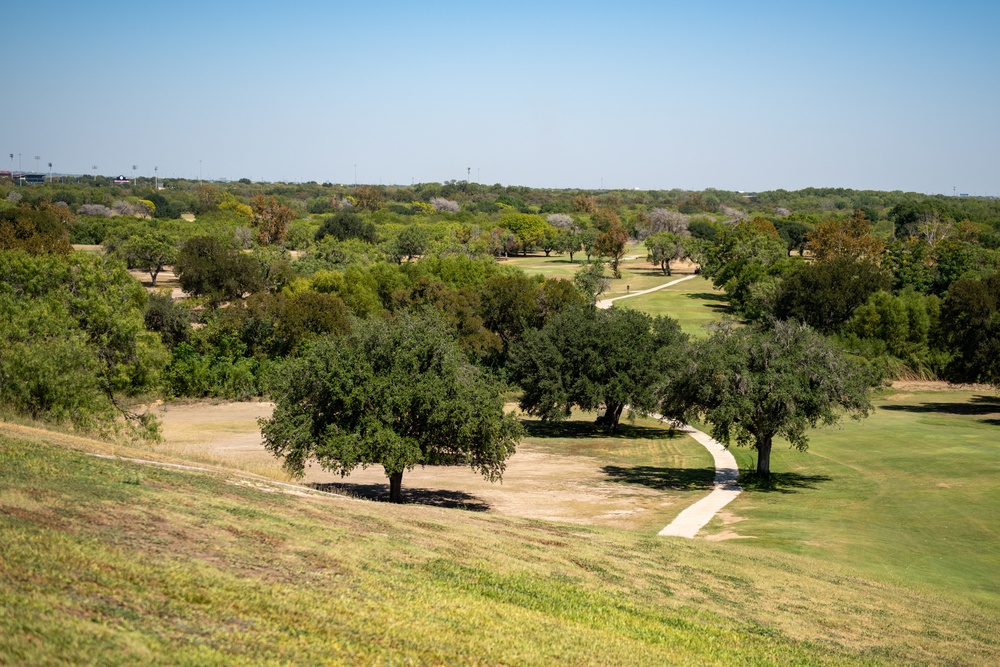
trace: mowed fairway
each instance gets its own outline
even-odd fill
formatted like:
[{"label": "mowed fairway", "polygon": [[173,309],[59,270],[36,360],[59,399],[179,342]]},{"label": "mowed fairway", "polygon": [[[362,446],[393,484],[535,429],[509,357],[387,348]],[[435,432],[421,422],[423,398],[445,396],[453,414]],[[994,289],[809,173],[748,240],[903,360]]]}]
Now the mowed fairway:
[{"label": "mowed fairway", "polygon": [[[693,337],[707,336],[706,325],[719,321],[729,312],[728,304],[725,293],[715,290],[711,281],[703,277],[699,276],[651,293],[614,302],[614,307],[631,308],[656,316],[668,316],[678,320],[683,331]],[[660,284],[677,279],[663,276]]]},{"label": "mowed fairway", "polygon": [[[777,491],[748,491],[728,508],[744,521],[730,527],[717,520],[708,526],[707,532],[732,529],[755,537],[747,546],[764,554],[776,551],[799,554],[853,568],[858,574],[933,590],[943,597],[975,599],[984,603],[995,619],[1000,611],[1000,465],[1000,399],[995,392],[893,390],[877,402],[877,412],[863,423],[848,422],[841,428],[814,431],[808,452],[793,451],[775,441],[771,468],[777,471]],[[754,456],[750,449],[731,447],[742,468],[752,467]]]}]

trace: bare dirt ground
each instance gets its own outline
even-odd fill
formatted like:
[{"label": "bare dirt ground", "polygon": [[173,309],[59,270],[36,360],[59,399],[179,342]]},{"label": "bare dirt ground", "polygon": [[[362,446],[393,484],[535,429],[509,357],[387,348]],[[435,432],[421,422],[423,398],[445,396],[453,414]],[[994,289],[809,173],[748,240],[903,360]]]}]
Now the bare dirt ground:
[{"label": "bare dirt ground", "polygon": [[[525,441],[508,463],[502,483],[492,484],[466,467],[418,467],[403,476],[404,501],[476,511],[491,511],[510,516],[608,526],[629,529],[646,528],[676,513],[689,500],[645,486],[616,483],[602,470],[603,462],[594,457],[553,454]],[[227,466],[278,480],[290,481],[277,459],[263,449],[256,419],[270,415],[274,405],[266,402],[227,403],[177,402],[159,406],[157,411],[163,423],[164,442],[154,447],[154,452],[195,462]],[[357,471],[345,478],[312,465],[298,483],[316,488],[365,498],[387,499],[388,481],[380,465]]]},{"label": "bare dirt ground", "polygon": [[977,384],[952,384],[945,381],[923,380],[897,380],[892,382],[892,389],[905,392],[942,391],[975,391],[990,392],[995,389],[989,385]]}]

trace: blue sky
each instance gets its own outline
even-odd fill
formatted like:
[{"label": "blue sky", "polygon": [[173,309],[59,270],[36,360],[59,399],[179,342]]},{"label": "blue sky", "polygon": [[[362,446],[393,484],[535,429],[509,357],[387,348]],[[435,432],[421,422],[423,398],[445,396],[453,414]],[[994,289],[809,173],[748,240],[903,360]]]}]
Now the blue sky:
[{"label": "blue sky", "polygon": [[814,186],[1000,195],[1000,2],[806,2],[496,2],[288,2],[10,3],[3,9],[0,49],[20,63],[0,79],[0,108],[7,120],[0,131],[0,164],[34,169],[36,154],[58,172],[117,174],[153,175],[232,179],[355,182],[383,184],[464,179],[543,187],[765,190]]}]

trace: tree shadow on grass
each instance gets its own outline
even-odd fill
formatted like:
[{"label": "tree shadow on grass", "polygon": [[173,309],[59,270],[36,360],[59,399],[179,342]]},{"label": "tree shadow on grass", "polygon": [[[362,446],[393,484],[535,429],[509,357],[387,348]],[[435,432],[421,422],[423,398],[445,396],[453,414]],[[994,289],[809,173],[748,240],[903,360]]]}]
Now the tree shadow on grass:
[{"label": "tree shadow on grass", "polygon": [[[891,411],[899,411],[923,414],[932,413],[962,416],[977,416],[992,415],[1000,412],[1000,397],[980,395],[972,397],[968,402],[957,403],[941,402],[927,402],[915,405],[882,405],[880,409]],[[1000,425],[1000,419],[984,419],[979,421],[986,424],[995,425]]]},{"label": "tree shadow on grass", "polygon": [[[405,487],[405,479],[402,494],[404,504],[415,504],[480,512],[484,512],[490,510],[490,505],[476,496],[465,492],[442,489],[411,488]],[[361,483],[335,482],[333,483],[312,483],[305,486],[321,491],[352,496],[369,500],[389,502],[389,485],[378,483]]]},{"label": "tree shadow on grass", "polygon": [[535,419],[523,419],[520,423],[524,426],[527,437],[536,438],[559,438],[576,439],[599,438],[642,439],[652,440],[661,439],[669,439],[678,437],[682,434],[665,424],[663,428],[633,425],[623,421],[619,423],[618,430],[614,433],[604,430],[591,421],[574,421],[546,422]]},{"label": "tree shadow on grass", "polygon": [[831,481],[834,479],[826,475],[805,475],[793,472],[772,472],[769,478],[758,477],[754,471],[741,471],[738,482],[744,491],[789,494],[796,493],[803,489],[811,490],[816,489],[818,484]]},{"label": "tree shadow on grass", "polygon": [[732,312],[728,302],[728,298],[725,294],[709,293],[687,293],[685,296],[690,299],[694,299],[712,302],[705,304],[706,308],[719,312],[724,313]]},{"label": "tree shadow on grass", "polygon": [[680,491],[693,490],[707,490],[713,487],[715,472],[714,468],[662,468],[647,466],[636,466],[626,467],[610,465],[602,467],[602,472],[618,483],[638,485],[657,490],[676,490]]}]

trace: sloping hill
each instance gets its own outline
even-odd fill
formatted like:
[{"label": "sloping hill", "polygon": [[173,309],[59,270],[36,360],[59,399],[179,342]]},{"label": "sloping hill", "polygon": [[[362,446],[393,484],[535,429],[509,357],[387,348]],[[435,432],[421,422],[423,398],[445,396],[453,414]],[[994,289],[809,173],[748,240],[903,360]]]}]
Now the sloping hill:
[{"label": "sloping hill", "polygon": [[109,446],[58,434],[0,436],[0,664],[699,664],[990,664],[1000,650],[995,609],[876,579],[806,555],[747,548],[745,541],[693,542],[604,529],[421,506],[398,506],[326,496],[298,495],[232,473],[184,471],[98,458],[87,453]]}]

